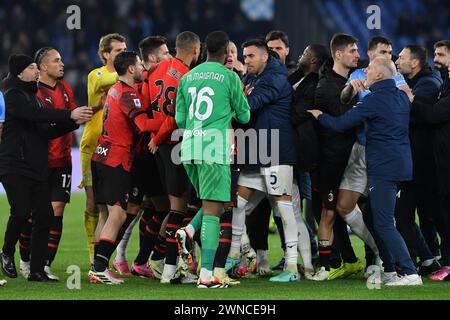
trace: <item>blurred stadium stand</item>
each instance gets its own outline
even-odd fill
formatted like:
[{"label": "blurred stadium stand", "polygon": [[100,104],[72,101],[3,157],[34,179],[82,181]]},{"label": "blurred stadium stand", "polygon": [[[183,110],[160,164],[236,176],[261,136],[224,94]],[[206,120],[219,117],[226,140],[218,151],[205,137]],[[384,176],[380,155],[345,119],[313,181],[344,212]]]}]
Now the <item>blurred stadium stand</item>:
[{"label": "blurred stadium stand", "polygon": [[[226,31],[239,47],[242,42],[249,38],[263,35],[272,29],[284,30],[290,36],[292,60],[297,60],[298,55],[308,43],[317,43],[328,44],[333,32],[344,32],[352,34],[360,40],[361,56],[365,57],[368,39],[374,35],[383,34],[393,39],[395,54],[407,43],[418,43],[427,47],[432,57],[432,44],[439,39],[450,38],[450,1],[434,0],[398,0],[394,1],[340,0],[311,0],[307,1],[291,0],[97,0],[2,0],[0,6],[0,77],[5,77],[7,70],[7,59],[9,54],[21,52],[32,55],[39,47],[50,45],[55,46],[61,53],[66,66],[65,79],[74,87],[76,98],[79,103],[86,103],[86,76],[88,71],[100,65],[97,53],[99,37],[110,32],[117,32],[126,35],[128,48],[135,50],[139,41],[146,36],[159,34],[167,37],[173,46],[176,33],[185,30],[190,30],[199,34],[202,40],[210,31],[220,29]],[[66,8],[73,3],[81,7],[81,30],[68,30],[66,26],[67,13]],[[366,26],[367,17],[366,8],[373,3],[381,7],[381,30],[368,30]]]}]

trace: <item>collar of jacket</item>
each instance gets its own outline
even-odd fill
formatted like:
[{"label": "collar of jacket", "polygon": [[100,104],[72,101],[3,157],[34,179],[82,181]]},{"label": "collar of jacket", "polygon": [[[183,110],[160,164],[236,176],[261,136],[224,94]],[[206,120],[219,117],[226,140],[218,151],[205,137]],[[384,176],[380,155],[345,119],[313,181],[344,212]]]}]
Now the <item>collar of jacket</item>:
[{"label": "collar of jacket", "polygon": [[5,89],[12,88],[17,88],[21,89],[30,94],[33,95],[37,93],[38,89],[37,81],[32,81],[26,82],[21,80],[17,77],[10,74],[9,73],[7,77],[4,81],[4,87]]},{"label": "collar of jacket", "polygon": [[371,92],[373,92],[377,91],[381,89],[388,88],[396,87],[396,83],[394,79],[386,79],[377,82],[371,85],[369,89],[370,89]]}]

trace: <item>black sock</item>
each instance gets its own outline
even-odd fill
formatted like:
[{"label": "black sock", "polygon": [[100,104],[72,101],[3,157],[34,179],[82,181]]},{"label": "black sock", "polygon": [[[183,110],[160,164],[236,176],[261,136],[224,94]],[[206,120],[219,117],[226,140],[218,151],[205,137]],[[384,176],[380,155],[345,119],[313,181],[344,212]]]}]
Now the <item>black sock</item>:
[{"label": "black sock", "polygon": [[154,248],[153,253],[151,259],[155,261],[164,259],[166,252],[167,247],[166,244],[166,240],[164,236],[158,235]]},{"label": "black sock", "polygon": [[217,249],[214,263],[214,267],[221,268],[225,267],[227,257],[231,246],[232,230],[232,208],[223,213],[220,219],[220,232],[219,245]]},{"label": "black sock", "polygon": [[332,246],[330,245],[328,240],[319,240],[319,253],[320,265],[321,267],[325,267],[326,270],[329,270],[329,260],[332,250]]},{"label": "black sock", "polygon": [[165,236],[166,234],[166,242],[167,248],[165,260],[165,263],[171,265],[176,265],[178,254],[178,244],[175,238],[175,233],[178,229],[182,227],[183,221],[185,214],[179,211],[171,210],[169,213],[168,223],[167,221]]},{"label": "black sock", "polygon": [[145,230],[148,223],[153,215],[155,209],[146,207],[142,210],[144,210],[139,222],[139,233],[140,243],[142,242],[145,235]]},{"label": "black sock", "polygon": [[47,252],[47,256],[46,265],[50,266],[54,259],[56,255],[61,237],[62,236],[63,222],[63,217],[61,216],[54,216],[53,218],[53,222],[50,229],[49,236]]},{"label": "black sock", "polygon": [[365,253],[366,267],[370,266],[375,264],[375,255],[371,248],[366,244],[365,245]]},{"label": "black sock", "polygon": [[339,249],[334,242],[330,247],[331,248],[331,252],[329,258],[329,263],[330,267],[335,269],[339,268],[342,264],[341,256],[340,253]]},{"label": "black sock", "polygon": [[112,240],[104,238],[103,237],[100,241],[98,248],[98,251],[95,256],[94,263],[94,267],[95,271],[100,272],[101,272],[105,271],[108,267],[110,258],[114,251],[116,247],[116,242]]},{"label": "black sock", "polygon": [[94,245],[94,259],[95,261],[95,256],[97,255],[100,244],[100,242],[95,242]]},{"label": "black sock", "polygon": [[30,261],[31,245],[32,220],[31,216],[26,222],[23,227],[20,234],[19,239],[19,249],[22,262],[23,261],[28,262]]},{"label": "black sock", "polygon": [[142,240],[139,252],[134,262],[138,265],[142,265],[147,263],[151,253],[153,250],[158,237],[162,222],[166,216],[167,212],[156,212],[150,219],[144,231],[144,236]]},{"label": "black sock", "polygon": [[347,230],[347,225],[345,221],[339,216],[337,216],[333,227],[334,233],[334,244],[341,256],[343,261],[349,263],[353,263],[357,262],[357,258],[353,249]]}]

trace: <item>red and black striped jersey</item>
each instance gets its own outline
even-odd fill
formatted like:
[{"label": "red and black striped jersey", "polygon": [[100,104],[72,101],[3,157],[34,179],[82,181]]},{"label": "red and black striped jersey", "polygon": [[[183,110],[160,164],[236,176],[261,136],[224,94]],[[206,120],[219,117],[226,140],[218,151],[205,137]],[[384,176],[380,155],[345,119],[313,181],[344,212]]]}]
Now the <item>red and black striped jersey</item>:
[{"label": "red and black striped jersey", "polygon": [[177,127],[174,117],[175,111],[174,101],[176,94],[176,89],[181,78],[189,71],[189,67],[182,62],[179,58],[172,58],[159,63],[148,71],[147,78],[144,78],[144,82],[142,88],[142,96],[145,106],[149,106],[152,110],[153,118],[162,120],[162,124],[157,132],[152,134],[152,139],[156,145],[163,143],[170,143],[170,138],[172,133]]},{"label": "red and black striped jersey", "polygon": [[[73,91],[69,84],[63,81],[59,80],[54,87],[53,87],[41,82],[38,83],[38,89],[37,96],[44,106],[44,107],[54,109],[63,109],[72,110],[76,108],[77,106],[74,99]],[[72,131],[62,136],[49,141],[48,150],[48,163],[50,168],[72,167],[71,157]]]}]

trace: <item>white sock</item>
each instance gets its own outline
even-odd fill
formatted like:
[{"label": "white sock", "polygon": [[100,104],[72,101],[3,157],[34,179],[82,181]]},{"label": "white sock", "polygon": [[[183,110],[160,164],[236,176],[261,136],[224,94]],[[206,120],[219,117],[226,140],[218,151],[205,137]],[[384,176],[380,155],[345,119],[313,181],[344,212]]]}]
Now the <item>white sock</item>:
[{"label": "white sock", "polygon": [[375,255],[380,255],[374,239],[365,224],[363,218],[362,213],[356,205],[355,208],[348,214],[343,217],[344,220],[355,234],[362,240],[371,248]]},{"label": "white sock", "polygon": [[136,224],[140,219],[143,213],[143,210],[140,210],[136,215],[136,216],[130,224],[126,230],[118,246],[117,245],[115,261],[120,262],[127,261],[126,254],[130,240],[132,235],[133,229]]},{"label": "white sock", "polygon": [[187,230],[188,235],[191,239],[193,238],[195,234],[195,230],[193,226],[190,224],[189,223],[186,227],[186,232]]},{"label": "white sock", "polygon": [[247,232],[245,222],[244,224],[243,233],[241,239],[241,251],[244,252],[248,251],[250,248],[250,241]]},{"label": "white sock", "polygon": [[200,273],[200,278],[202,281],[209,282],[212,280],[213,272],[204,268],[201,268]]},{"label": "white sock", "polygon": [[233,208],[232,227],[232,241],[229,253],[229,257],[236,259],[240,257],[241,240],[245,225],[245,208],[248,201],[238,195],[237,199],[237,203],[238,203],[237,207]]},{"label": "white sock", "polygon": [[304,265],[305,269],[310,270],[314,269],[312,262],[311,245],[309,233],[302,217],[300,202],[301,200],[298,185],[295,183],[293,183],[292,198],[293,208],[295,216],[298,232],[298,249],[302,258]]},{"label": "white sock", "polygon": [[164,267],[163,271],[162,278],[168,279],[172,279],[176,271],[177,266],[175,265],[165,264]]},{"label": "white sock", "polygon": [[275,201],[282,219],[285,237],[286,247],[286,263],[290,265],[297,264],[297,245],[298,239],[297,237],[298,233],[296,221],[293,209],[292,201],[282,200],[280,201]]}]

